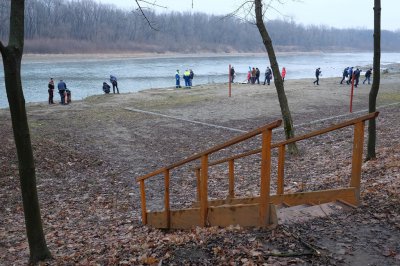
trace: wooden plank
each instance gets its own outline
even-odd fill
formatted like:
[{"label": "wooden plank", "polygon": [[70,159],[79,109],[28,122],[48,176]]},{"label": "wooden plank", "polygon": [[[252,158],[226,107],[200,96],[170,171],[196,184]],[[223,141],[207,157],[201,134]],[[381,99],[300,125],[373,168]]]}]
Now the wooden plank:
[{"label": "wooden plank", "polygon": [[259,205],[257,202],[256,204],[236,205],[233,206],[227,205],[212,207],[209,210],[209,218],[210,226],[218,226],[225,227],[231,225],[239,225],[244,227],[255,226],[266,226],[266,223],[262,224],[258,223],[260,222],[258,212],[259,214]]},{"label": "wooden plank", "polygon": [[176,229],[190,229],[200,225],[200,216],[199,218],[200,213],[200,209],[198,208],[188,208],[190,209],[176,210],[171,211],[171,228]]},{"label": "wooden plank", "polygon": [[208,155],[203,155],[201,158],[201,166],[202,164],[201,173],[201,187],[200,192],[201,196],[200,201],[200,226],[206,227],[207,223],[208,202]]},{"label": "wooden plank", "polygon": [[279,195],[271,195],[270,201],[276,205],[282,204],[284,203],[292,206],[304,204],[314,204],[314,205],[331,202],[338,200],[342,200],[354,205],[357,206],[358,202],[356,198],[356,189],[353,187],[349,188],[335,189],[329,190],[325,190],[310,192],[304,192],[287,194]]},{"label": "wooden plank", "polygon": [[201,195],[200,190],[201,184],[200,179],[201,181],[200,170],[201,169],[195,169],[197,184],[197,201],[200,201]]},{"label": "wooden plank", "polygon": [[364,132],[364,122],[362,121],[355,124],[354,129],[353,151],[352,160],[352,165],[351,180],[350,185],[351,187],[355,187],[357,191],[357,200],[359,203],[360,197],[360,186],[361,178],[362,158],[363,154]]},{"label": "wooden plank", "polygon": [[278,164],[277,183],[277,194],[284,194],[284,174],[285,156],[285,145],[280,145],[278,151]]},{"label": "wooden plank", "polygon": [[167,224],[165,211],[158,211],[154,212],[149,212],[148,215],[148,225],[152,227],[159,228],[167,229],[168,228]]},{"label": "wooden plank", "polygon": [[140,183],[141,200],[142,218],[142,222],[144,225],[147,224],[147,217],[146,202],[145,187],[144,180],[141,180]]},{"label": "wooden plank", "polygon": [[234,198],[234,160],[230,160],[229,163],[229,198]]},{"label": "wooden plank", "polygon": [[261,167],[260,196],[259,200],[260,200],[259,214],[260,224],[266,224],[269,220],[269,205],[270,183],[271,161],[271,148],[272,130],[267,130],[262,133],[262,138]]},{"label": "wooden plank", "polygon": [[166,219],[165,217],[167,224],[167,228],[171,227],[170,226],[171,221],[170,216],[170,192],[169,194],[170,186],[170,173],[168,169],[166,169],[164,173],[165,179],[165,203],[165,211]]}]

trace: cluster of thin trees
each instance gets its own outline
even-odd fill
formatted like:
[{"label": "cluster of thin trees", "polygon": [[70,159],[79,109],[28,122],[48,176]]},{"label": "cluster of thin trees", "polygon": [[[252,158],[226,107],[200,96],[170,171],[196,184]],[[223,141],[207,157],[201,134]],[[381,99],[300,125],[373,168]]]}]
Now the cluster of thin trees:
[{"label": "cluster of thin trees", "polygon": [[[266,51],[260,39],[258,30],[255,25],[231,16],[225,17],[215,16],[202,13],[181,13],[177,12],[157,14],[151,11],[145,12],[148,18],[157,30],[150,28],[139,10],[122,10],[110,5],[100,4],[91,0],[26,0],[25,19],[25,52],[33,53],[112,52],[122,51],[141,52],[180,52],[184,53],[205,52],[257,52]],[[363,51],[372,49],[372,30],[350,29],[338,29],[321,26],[304,26],[291,21],[273,20],[268,22],[268,29],[277,51],[308,51],[312,50],[335,51]],[[382,49],[386,51],[395,51],[400,49],[400,32],[382,31]],[[5,0],[0,2],[0,25],[8,25],[10,0]],[[7,40],[9,27],[0,27],[0,40]]]}]

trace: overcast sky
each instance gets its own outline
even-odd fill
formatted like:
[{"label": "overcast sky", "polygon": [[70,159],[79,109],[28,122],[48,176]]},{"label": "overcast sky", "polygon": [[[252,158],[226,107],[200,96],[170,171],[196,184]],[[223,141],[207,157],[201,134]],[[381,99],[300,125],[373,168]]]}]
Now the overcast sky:
[{"label": "overcast sky", "polygon": [[[317,25],[323,25],[341,28],[354,28],[373,29],[373,0],[283,0],[284,4],[280,6],[277,2],[273,5],[279,12],[272,10],[267,14],[268,18],[275,18],[288,19],[293,18],[294,21],[306,25],[312,24]],[[233,11],[246,0],[193,0],[193,10],[192,7],[192,0],[146,0],[149,2],[155,2],[160,5],[168,8],[166,9],[156,8],[157,11],[184,11],[203,12],[211,14],[224,15]],[[381,0],[382,10],[382,29],[393,30],[400,30],[400,21],[399,16],[400,4],[400,0]],[[95,0],[99,2],[116,5],[118,7],[128,9],[136,8],[135,0]]]}]

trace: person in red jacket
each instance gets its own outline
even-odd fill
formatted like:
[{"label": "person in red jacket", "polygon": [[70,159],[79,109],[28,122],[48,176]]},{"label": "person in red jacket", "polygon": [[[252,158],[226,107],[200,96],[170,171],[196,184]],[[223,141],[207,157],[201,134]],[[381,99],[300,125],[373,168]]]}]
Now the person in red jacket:
[{"label": "person in red jacket", "polygon": [[284,82],[286,74],[286,70],[284,66],[282,69],[282,76],[281,74],[282,78],[283,83]]}]

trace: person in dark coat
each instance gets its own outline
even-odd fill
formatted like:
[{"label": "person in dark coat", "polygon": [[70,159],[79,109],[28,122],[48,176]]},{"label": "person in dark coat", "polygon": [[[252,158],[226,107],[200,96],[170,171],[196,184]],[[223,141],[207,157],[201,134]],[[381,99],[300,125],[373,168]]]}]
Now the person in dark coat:
[{"label": "person in dark coat", "polygon": [[103,82],[103,88],[102,88],[105,94],[109,94],[110,92],[110,87],[111,89],[110,85],[109,85],[105,82]]},{"label": "person in dark coat", "polygon": [[53,78],[50,78],[50,80],[48,84],[48,90],[49,96],[48,103],[50,104],[54,104],[53,98],[54,96],[54,83]]},{"label": "person in dark coat", "polygon": [[354,72],[354,76],[355,82],[354,86],[357,87],[359,83],[359,80],[360,76],[362,69],[361,71],[358,67]]},{"label": "person in dark coat", "polygon": [[189,71],[190,75],[189,73],[189,86],[191,87],[193,82],[194,74],[194,73],[191,68]]},{"label": "person in dark coat", "polygon": [[371,68],[367,70],[365,74],[365,81],[364,79],[363,83],[364,85],[367,80],[369,85],[370,83],[370,79],[372,72],[372,68]]},{"label": "person in dark coat", "polygon": [[115,76],[111,75],[110,76],[110,81],[112,84],[113,88],[113,92],[115,95],[115,88],[117,89],[117,93],[119,94],[119,90],[118,86],[117,79]]},{"label": "person in dark coat", "polygon": [[346,78],[347,76],[348,78],[348,71],[349,67],[346,67],[343,72],[342,81],[341,79],[340,84],[343,84],[343,82]]},{"label": "person in dark coat", "polygon": [[260,71],[257,67],[256,70],[256,78],[257,84],[260,84],[260,79],[259,81],[260,75]]},{"label": "person in dark coat", "polygon": [[320,68],[317,68],[315,72],[316,80],[312,83],[319,85],[319,76],[321,75],[321,71]]},{"label": "person in dark coat", "polygon": [[231,80],[230,78],[232,84],[234,82],[235,72],[233,65],[230,70],[230,76]]},{"label": "person in dark coat", "polygon": [[270,81],[272,78],[272,72],[270,68],[271,67],[267,67],[266,71],[265,72],[265,79],[263,85],[265,85],[267,81],[267,86],[268,85],[270,85]]}]

